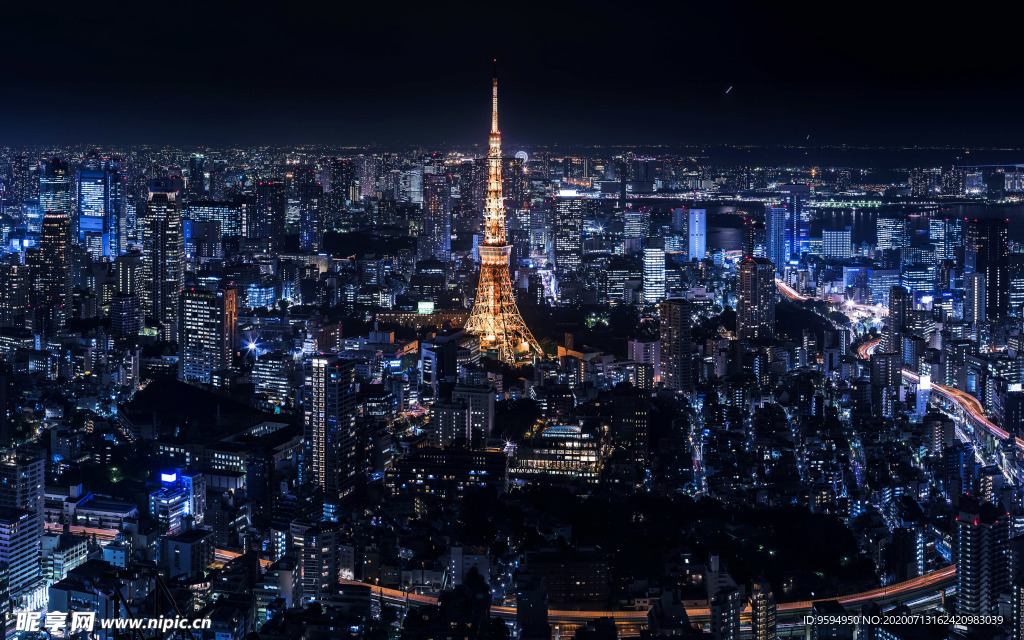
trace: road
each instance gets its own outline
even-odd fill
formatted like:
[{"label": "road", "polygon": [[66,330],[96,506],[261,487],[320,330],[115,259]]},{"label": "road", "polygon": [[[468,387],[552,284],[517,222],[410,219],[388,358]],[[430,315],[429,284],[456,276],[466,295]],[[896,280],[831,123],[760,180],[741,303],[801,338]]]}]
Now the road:
[{"label": "road", "polygon": [[[902,602],[923,597],[950,587],[956,582],[956,565],[952,565],[907,581],[862,592],[831,598],[837,600],[851,611],[855,610],[857,605],[872,601],[882,604]],[[550,624],[568,626],[577,625],[599,618],[611,618],[620,626],[646,625],[647,611],[584,611],[549,609]],[[372,593],[397,603],[436,604],[438,598],[342,579],[343,584],[370,586]],[[778,604],[777,617],[789,619],[799,618],[811,611],[815,601],[808,600]],[[691,622],[695,624],[706,624],[710,618],[710,608],[700,607],[686,610]],[[491,614],[509,620],[515,620],[516,607],[502,606],[491,606]],[[749,605],[741,613],[741,618],[749,619]]]}]

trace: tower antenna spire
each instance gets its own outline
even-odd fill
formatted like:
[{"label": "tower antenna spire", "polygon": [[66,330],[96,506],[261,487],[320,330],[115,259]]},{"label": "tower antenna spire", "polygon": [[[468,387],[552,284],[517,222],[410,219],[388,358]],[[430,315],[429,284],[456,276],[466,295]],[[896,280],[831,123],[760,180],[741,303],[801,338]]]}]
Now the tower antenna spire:
[{"label": "tower antenna spire", "polygon": [[498,133],[498,104],[497,93],[498,81],[497,76],[496,57],[493,61],[493,72],[492,95],[492,114],[491,133]]}]

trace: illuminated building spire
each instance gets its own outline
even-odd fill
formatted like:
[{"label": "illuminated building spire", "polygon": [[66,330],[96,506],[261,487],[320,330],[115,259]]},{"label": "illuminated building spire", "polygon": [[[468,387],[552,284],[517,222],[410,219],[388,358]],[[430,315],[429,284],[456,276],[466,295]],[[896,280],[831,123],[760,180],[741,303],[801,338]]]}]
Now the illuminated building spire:
[{"label": "illuminated building spire", "polygon": [[488,177],[484,216],[485,222],[484,244],[479,248],[480,262],[480,277],[473,309],[465,327],[467,331],[479,337],[482,351],[510,364],[517,364],[529,361],[536,355],[543,355],[539,345],[525,324],[515,302],[509,271],[509,260],[511,249],[506,240],[504,204],[502,190],[502,170],[501,135],[498,127],[497,80],[496,72],[492,84],[492,114],[488,158]]}]

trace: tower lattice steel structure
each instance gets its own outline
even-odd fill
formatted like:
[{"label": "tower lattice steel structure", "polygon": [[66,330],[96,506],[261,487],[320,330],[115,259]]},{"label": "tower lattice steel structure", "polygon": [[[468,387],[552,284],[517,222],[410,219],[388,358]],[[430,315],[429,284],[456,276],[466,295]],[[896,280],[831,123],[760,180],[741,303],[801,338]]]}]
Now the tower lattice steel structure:
[{"label": "tower lattice steel structure", "polygon": [[474,306],[465,329],[480,338],[482,351],[490,352],[509,364],[520,364],[542,354],[541,348],[527,327],[516,305],[509,270],[510,247],[506,240],[502,179],[501,133],[498,128],[497,101],[497,78],[495,74],[492,90],[492,120],[489,141],[487,190],[485,208],[485,243],[479,247],[480,261],[480,277]]}]

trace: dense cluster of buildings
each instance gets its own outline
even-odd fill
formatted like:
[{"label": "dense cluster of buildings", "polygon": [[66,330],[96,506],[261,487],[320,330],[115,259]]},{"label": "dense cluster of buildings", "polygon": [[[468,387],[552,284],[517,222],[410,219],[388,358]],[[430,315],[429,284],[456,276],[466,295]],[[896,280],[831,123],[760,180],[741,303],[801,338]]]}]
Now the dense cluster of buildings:
[{"label": "dense cluster of buildings", "polygon": [[[9,623],[25,611],[92,611],[102,618],[177,613],[211,619],[210,638],[338,637],[336,628],[358,637],[550,637],[554,625],[581,638],[631,633],[772,639],[785,621],[777,603],[812,600],[815,615],[856,613],[841,597],[885,584],[893,589],[864,606],[1003,617],[1000,625],[944,627],[936,634],[1017,633],[1022,628],[1024,512],[1024,359],[1024,257],[1001,207],[1020,191],[1015,169],[919,169],[885,180],[868,169],[719,167],[688,156],[649,157],[628,153],[502,155],[495,118],[488,159],[461,152],[336,154],[314,149],[53,151],[7,149],[0,160],[0,447],[0,616]],[[624,565],[601,533],[576,526],[587,509],[612,503],[646,523],[645,499],[691,506],[697,497],[742,514],[798,513],[838,527],[852,543],[814,561],[859,568],[844,578],[762,562],[772,551],[736,519],[724,543],[696,525],[661,555],[656,573]],[[844,628],[815,623],[807,627],[814,636],[848,637]],[[901,629],[865,625],[857,633],[903,639]],[[482,500],[505,514],[473,527]],[[963,217],[953,210],[968,200],[992,215]],[[382,598],[370,586],[409,592],[420,599]],[[574,506],[561,512],[544,506],[545,494]]]}]

